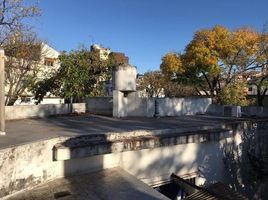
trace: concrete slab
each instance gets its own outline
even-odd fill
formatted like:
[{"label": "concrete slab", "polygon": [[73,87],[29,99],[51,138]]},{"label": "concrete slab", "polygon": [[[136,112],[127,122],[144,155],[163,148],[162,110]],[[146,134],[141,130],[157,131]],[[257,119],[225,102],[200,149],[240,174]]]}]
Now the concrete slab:
[{"label": "concrete slab", "polygon": [[67,116],[38,119],[29,119],[10,121],[6,122],[6,136],[0,136],[0,149],[35,141],[63,136],[71,137],[92,134],[102,134],[117,133],[118,136],[123,133],[132,132],[138,133],[140,131],[144,132],[145,131],[160,130],[163,134],[167,130],[173,129],[177,133],[186,133],[184,132],[200,129],[204,129],[216,127],[220,127],[227,123],[232,123],[239,120],[246,120],[242,119],[199,115],[201,116],[191,116],[169,117],[157,119],[153,118],[127,118],[121,119],[103,116],[93,115],[86,115],[82,116]]},{"label": "concrete slab", "polygon": [[232,119],[228,118],[215,118],[217,117],[210,118],[202,116],[187,116],[163,118],[158,119],[150,118],[134,118],[118,119],[110,117],[91,115],[84,116],[67,116],[38,119],[28,119],[12,121],[7,121],[6,126],[6,136],[0,136],[0,149],[25,143],[61,136],[77,136],[91,134],[113,132],[121,133],[128,131],[136,131],[141,130],[143,131],[150,130],[177,129],[176,133],[178,130],[185,131],[196,128],[202,128],[219,126],[227,122],[232,122]]},{"label": "concrete slab", "polygon": [[52,200],[56,199],[63,200],[108,200],[138,200],[169,200],[164,196],[155,190],[120,168],[111,168],[113,169],[108,169],[97,172],[66,178],[61,178],[37,187],[31,190],[27,190],[9,198],[6,200]]}]

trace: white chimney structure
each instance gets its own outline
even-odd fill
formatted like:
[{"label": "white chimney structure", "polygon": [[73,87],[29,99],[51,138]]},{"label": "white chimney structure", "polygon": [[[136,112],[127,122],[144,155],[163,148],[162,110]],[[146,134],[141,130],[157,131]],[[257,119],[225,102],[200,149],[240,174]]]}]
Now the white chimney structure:
[{"label": "white chimney structure", "polygon": [[128,101],[132,99],[127,97],[132,93],[136,93],[136,87],[137,69],[136,67],[128,64],[123,64],[114,68],[113,71],[112,79],[113,85],[113,117],[118,117],[118,118],[127,116],[128,102]]}]

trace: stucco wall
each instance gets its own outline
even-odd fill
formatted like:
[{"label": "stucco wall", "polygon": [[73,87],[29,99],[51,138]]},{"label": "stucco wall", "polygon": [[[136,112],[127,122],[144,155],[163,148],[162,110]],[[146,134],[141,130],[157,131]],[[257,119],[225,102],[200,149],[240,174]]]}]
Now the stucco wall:
[{"label": "stucco wall", "polygon": [[90,97],[86,99],[86,111],[95,114],[112,115],[113,111],[113,98],[111,97]]},{"label": "stucco wall", "polygon": [[137,92],[131,92],[124,96],[122,92],[113,90],[113,103],[114,107],[113,116],[116,117],[133,117],[131,116],[140,117],[153,117],[155,113],[155,101],[157,101],[158,109],[160,117],[170,116],[193,115],[200,113],[205,113],[207,109],[211,103],[211,98],[199,98],[195,97],[183,98],[157,98],[159,99],[151,98],[140,98]]},{"label": "stucco wall", "polygon": [[140,98],[138,94],[138,92],[131,92],[133,93],[129,93],[126,99],[127,99],[126,110],[127,114],[126,115],[130,117],[136,116],[149,117],[153,117],[155,112],[155,100],[152,98]]},{"label": "stucco wall", "polygon": [[203,113],[207,110],[208,106],[212,103],[210,98],[200,98],[190,97],[188,98],[161,98],[157,100],[159,104],[159,112],[160,116],[173,116],[190,115],[194,115],[198,113]]},{"label": "stucco wall", "polygon": [[179,175],[183,175],[199,171],[203,172],[201,177],[197,177],[197,183],[203,184],[205,180],[209,181],[222,180],[224,175],[224,166],[221,158],[222,154],[219,142],[193,143],[184,144],[167,147],[125,152],[121,153],[116,153],[101,155],[84,158],[79,158],[62,161],[53,161],[53,145],[66,139],[62,138],[55,138],[53,139],[45,140],[8,148],[0,150],[0,198],[7,195],[41,184],[59,177],[67,176],[119,166],[147,184],[152,185],[169,179],[171,173],[175,173]]},{"label": "stucco wall", "polygon": [[[246,116],[250,116],[267,117],[268,115],[268,107],[264,107],[248,106],[241,106],[241,109],[242,115]],[[220,116],[224,116],[224,105],[220,105],[212,104],[210,105],[209,105],[207,110],[206,113],[212,115]],[[228,107],[230,107],[229,105]]]},{"label": "stucco wall", "polygon": [[[7,106],[5,108],[5,114],[6,120],[12,120],[28,118],[33,117],[44,117],[52,115],[62,114],[66,114],[70,113],[71,109],[70,104],[46,104],[42,105],[27,105]],[[73,112],[79,112],[77,113],[84,112],[86,111],[85,103],[74,103],[72,108]]]},{"label": "stucco wall", "polygon": [[222,116],[224,115],[224,106],[215,104],[211,104],[211,106],[210,104],[206,112],[206,113],[211,115]]},{"label": "stucco wall", "polygon": [[60,137],[53,139],[35,142],[28,144],[13,147],[0,150],[0,198],[15,192],[23,190],[27,188],[31,188],[35,186],[50,180],[60,177],[73,175],[88,171],[92,171],[99,170],[103,168],[113,167],[118,166],[118,156],[114,155],[105,155],[97,156],[81,159],[77,159],[66,161],[53,161],[53,147],[56,143],[61,141]]},{"label": "stucco wall", "polygon": [[241,107],[241,110],[243,114],[252,116],[253,115],[263,117],[267,117],[268,115],[268,107],[263,107],[247,106],[243,106],[245,107]]}]

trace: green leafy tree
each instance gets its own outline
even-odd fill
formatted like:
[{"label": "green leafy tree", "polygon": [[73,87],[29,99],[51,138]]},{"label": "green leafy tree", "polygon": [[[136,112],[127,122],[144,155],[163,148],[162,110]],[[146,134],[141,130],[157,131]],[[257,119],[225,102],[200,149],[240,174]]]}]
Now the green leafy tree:
[{"label": "green leafy tree", "polygon": [[56,73],[51,77],[40,82],[34,87],[33,91],[36,99],[37,99],[39,103],[48,92],[54,95],[59,96],[73,102],[77,102],[81,101],[84,97],[89,96],[93,96],[98,95],[101,93],[99,85],[105,80],[109,79],[111,75],[111,67],[109,59],[107,60],[102,60],[99,55],[99,51],[90,51],[84,48],[68,53],[63,53],[59,57],[60,63],[60,67]]}]

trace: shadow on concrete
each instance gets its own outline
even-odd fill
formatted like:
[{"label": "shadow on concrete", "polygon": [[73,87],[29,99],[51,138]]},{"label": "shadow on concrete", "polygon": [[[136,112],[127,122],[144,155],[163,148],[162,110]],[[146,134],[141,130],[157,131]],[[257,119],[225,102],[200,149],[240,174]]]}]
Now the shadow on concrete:
[{"label": "shadow on concrete", "polygon": [[[101,152],[93,152],[100,155],[78,158],[79,154],[73,155],[71,151],[70,160],[63,160],[64,171],[64,175],[70,183],[68,192],[72,195],[79,199],[105,199],[109,200],[126,199],[130,200],[143,199],[165,199],[161,194],[151,188],[126,172],[122,168],[118,168],[120,162],[120,158],[119,154],[104,154]],[[79,141],[79,145],[76,141],[77,137],[64,142],[65,147],[74,148],[77,144],[80,148],[84,145],[87,147],[102,143],[101,151],[111,152],[113,151],[112,144],[104,135],[95,135],[94,141],[88,142]],[[86,192],[77,195],[77,191],[81,190],[81,184]],[[77,182],[71,182],[74,176]],[[107,168],[113,168],[108,170]]]},{"label": "shadow on concrete", "polygon": [[201,147],[198,151],[197,158],[203,159],[198,168],[201,177],[205,178],[204,185],[208,185],[216,182],[220,180],[237,192],[241,193],[249,199],[258,199],[263,200],[268,198],[268,149],[268,134],[267,136],[268,124],[265,122],[253,122],[249,121],[232,125],[233,135],[234,140],[231,143],[228,138],[224,139],[221,143],[215,144],[215,148],[214,151],[205,151]]},{"label": "shadow on concrete", "polygon": [[[242,143],[238,145],[234,142],[230,142],[230,138],[225,138],[224,143],[217,141],[213,142],[193,143],[160,148],[131,151],[121,153],[100,155],[83,158],[76,158],[68,160],[53,162],[61,162],[63,167],[64,175],[68,177],[89,171],[97,171],[107,167],[120,166],[120,167],[144,182],[151,183],[158,179],[167,178],[173,173],[181,175],[191,172],[197,172],[201,178],[205,179],[205,185],[211,183],[221,180],[233,187],[237,192],[241,190],[244,195],[250,193],[251,197],[265,195],[261,193],[268,187],[264,184],[267,176],[266,168],[267,164],[267,141],[267,125],[264,123],[257,123],[257,125],[252,122],[245,126],[239,122],[232,127],[234,134],[231,139],[237,137],[236,133],[240,133]],[[44,119],[45,124],[45,128],[57,127],[76,136],[84,135],[89,133],[93,134],[114,130],[119,131],[143,129],[179,128],[189,128],[194,126],[198,127],[206,125],[211,125],[226,122],[218,119],[208,120],[202,117],[189,117],[154,119],[139,118],[117,119],[99,116],[77,116],[71,118],[67,117],[51,118]],[[103,141],[107,144],[106,148],[111,151],[112,147],[105,135],[101,135]],[[260,181],[260,183],[252,185],[252,180]],[[77,189],[76,184],[70,185],[73,190]],[[97,177],[96,180],[90,180],[91,183],[98,182]],[[112,181],[107,178],[104,180],[108,182]],[[251,167],[245,168],[246,164]],[[249,174],[251,178],[246,178]],[[251,194],[257,192],[261,194]],[[252,164],[248,165],[249,161]]]},{"label": "shadow on concrete", "polygon": [[187,116],[177,118],[175,117],[167,117],[159,119],[151,118],[147,118],[131,117],[118,119],[104,116],[90,115],[86,116],[60,117],[47,118],[43,119],[38,119],[37,122],[39,121],[43,123],[49,127],[60,127],[62,131],[76,135],[87,134],[102,132],[118,132],[138,130],[150,130],[163,129],[182,128],[208,126],[215,126],[215,123],[222,123],[223,120],[216,120],[218,119],[209,120],[202,118]]}]

